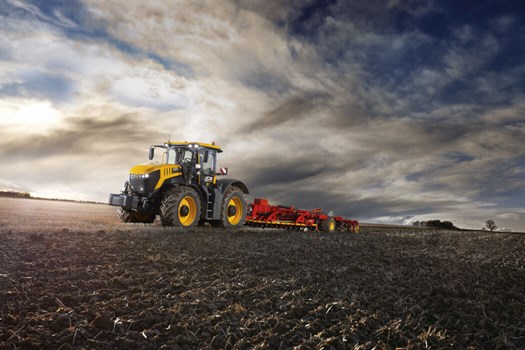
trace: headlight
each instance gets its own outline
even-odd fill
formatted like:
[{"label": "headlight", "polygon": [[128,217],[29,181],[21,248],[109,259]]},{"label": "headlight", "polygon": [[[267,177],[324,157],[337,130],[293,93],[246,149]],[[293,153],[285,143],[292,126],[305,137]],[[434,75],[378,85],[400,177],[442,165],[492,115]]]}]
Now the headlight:
[{"label": "headlight", "polygon": [[146,179],[150,177],[150,174],[148,173],[146,174],[130,174],[130,178],[146,178]]}]

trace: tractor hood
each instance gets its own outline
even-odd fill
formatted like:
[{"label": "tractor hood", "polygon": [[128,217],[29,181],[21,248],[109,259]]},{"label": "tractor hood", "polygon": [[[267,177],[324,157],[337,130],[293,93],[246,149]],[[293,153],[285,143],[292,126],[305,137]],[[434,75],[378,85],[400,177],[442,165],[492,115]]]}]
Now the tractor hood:
[{"label": "tractor hood", "polygon": [[171,169],[170,173],[178,172],[181,168],[180,165],[176,164],[167,164],[149,163],[145,163],[143,164],[139,164],[130,169],[130,174],[141,175],[151,173],[157,170],[166,169]]}]

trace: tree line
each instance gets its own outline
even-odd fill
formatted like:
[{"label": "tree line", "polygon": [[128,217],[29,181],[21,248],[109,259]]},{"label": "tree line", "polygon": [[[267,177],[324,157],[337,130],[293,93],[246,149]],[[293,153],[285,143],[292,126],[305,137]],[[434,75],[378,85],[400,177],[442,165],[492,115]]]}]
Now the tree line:
[{"label": "tree line", "polygon": [[0,191],[0,197],[22,198],[31,198],[31,196],[30,194],[25,192],[7,191]]},{"label": "tree line", "polygon": [[457,229],[457,227],[450,221],[433,220],[430,220],[426,221],[415,221],[412,226],[421,227],[431,227],[438,228],[453,229]]}]

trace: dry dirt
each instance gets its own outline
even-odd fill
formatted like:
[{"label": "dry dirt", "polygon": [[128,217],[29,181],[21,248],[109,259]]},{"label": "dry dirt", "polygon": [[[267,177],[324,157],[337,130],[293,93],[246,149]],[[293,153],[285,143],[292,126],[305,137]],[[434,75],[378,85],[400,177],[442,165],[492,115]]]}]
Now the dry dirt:
[{"label": "dry dirt", "polygon": [[[202,228],[183,233],[156,225],[120,224],[109,218],[101,210],[99,224],[93,222],[88,210],[78,209],[71,224],[46,215],[37,220],[24,221],[13,214],[8,221],[0,209],[0,258],[0,349],[377,349],[405,348],[412,349],[521,349],[525,348],[525,235],[504,233],[435,231],[424,229],[365,227],[360,234],[326,234],[307,232],[249,229],[230,231]],[[91,219],[82,221],[82,212]]]}]

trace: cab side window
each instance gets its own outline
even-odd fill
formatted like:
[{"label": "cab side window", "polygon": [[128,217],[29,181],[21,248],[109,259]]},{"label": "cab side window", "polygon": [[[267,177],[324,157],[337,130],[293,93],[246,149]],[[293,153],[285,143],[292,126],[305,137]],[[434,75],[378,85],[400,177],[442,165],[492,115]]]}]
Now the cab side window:
[{"label": "cab side window", "polygon": [[[205,175],[209,175],[211,176],[215,175],[215,166],[216,152],[213,150],[204,150],[201,150],[200,155],[201,172]],[[207,160],[206,157],[206,151],[207,153]]]}]

